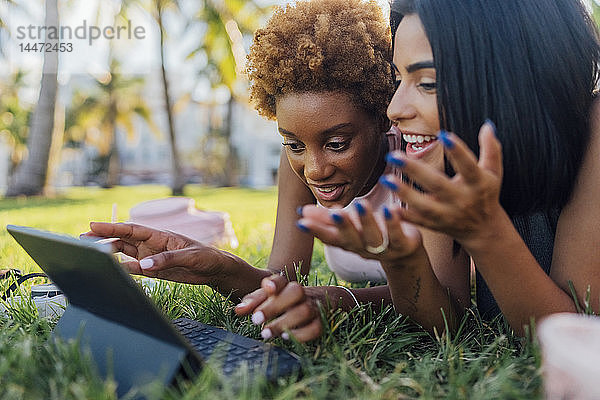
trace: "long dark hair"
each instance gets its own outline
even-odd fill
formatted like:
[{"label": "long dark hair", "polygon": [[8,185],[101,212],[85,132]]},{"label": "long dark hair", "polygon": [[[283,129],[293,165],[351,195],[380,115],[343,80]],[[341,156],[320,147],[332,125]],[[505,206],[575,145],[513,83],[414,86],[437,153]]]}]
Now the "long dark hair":
[{"label": "long dark hair", "polygon": [[404,15],[417,14],[420,18],[432,48],[438,83],[438,104],[441,126],[457,134],[478,154],[478,130],[487,117],[496,123],[498,137],[503,146],[504,170],[501,203],[510,216],[563,207],[569,199],[589,138],[589,114],[598,80],[598,67],[600,51],[595,25],[579,0],[392,0],[390,21],[393,35]]}]

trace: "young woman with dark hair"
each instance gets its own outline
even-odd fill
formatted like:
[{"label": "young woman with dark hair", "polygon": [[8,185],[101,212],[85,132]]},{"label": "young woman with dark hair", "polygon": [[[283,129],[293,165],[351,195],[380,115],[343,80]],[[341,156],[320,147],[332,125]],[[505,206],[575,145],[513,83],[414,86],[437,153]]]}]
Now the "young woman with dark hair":
[{"label": "young woman with dark hair", "polygon": [[[600,105],[595,99],[600,51],[595,27],[580,0],[395,0],[391,6],[391,22],[394,39],[394,65],[397,89],[388,109],[388,116],[405,141],[405,151],[390,152],[387,162],[400,168],[404,179],[386,175],[380,180],[405,204],[377,210],[368,206],[358,222],[349,219],[345,211],[331,211],[305,205],[299,226],[327,243],[380,261],[385,270],[396,311],[408,315],[427,329],[443,329],[446,320],[452,327],[461,311],[469,305],[469,268],[472,260],[477,270],[477,306],[486,319],[502,313],[515,331],[521,335],[532,321],[557,312],[576,312],[576,302],[583,304],[589,289],[592,310],[600,312],[600,259],[597,246],[600,238]],[[277,317],[271,329],[278,333],[294,320],[284,312],[272,312],[269,300],[256,307],[269,319]],[[269,292],[272,299],[282,296],[286,282],[272,276]],[[381,212],[386,218],[385,228],[377,224],[373,216]],[[451,247],[438,245],[450,239],[456,244]],[[570,285],[575,289],[577,300],[571,296]],[[378,244],[377,253],[367,251]]]}]

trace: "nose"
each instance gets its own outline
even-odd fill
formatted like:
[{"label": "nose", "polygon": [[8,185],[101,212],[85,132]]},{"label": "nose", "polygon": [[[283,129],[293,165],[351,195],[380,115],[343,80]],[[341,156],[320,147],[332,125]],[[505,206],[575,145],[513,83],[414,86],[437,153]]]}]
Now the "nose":
[{"label": "nose", "polygon": [[402,85],[402,82],[395,92],[387,108],[387,117],[392,121],[406,120],[416,117],[416,108],[413,100],[414,96],[409,89]]},{"label": "nose", "polygon": [[304,161],[304,175],[307,181],[315,183],[324,181],[335,173],[335,166],[330,162],[328,158],[323,152],[317,151],[306,151]]}]

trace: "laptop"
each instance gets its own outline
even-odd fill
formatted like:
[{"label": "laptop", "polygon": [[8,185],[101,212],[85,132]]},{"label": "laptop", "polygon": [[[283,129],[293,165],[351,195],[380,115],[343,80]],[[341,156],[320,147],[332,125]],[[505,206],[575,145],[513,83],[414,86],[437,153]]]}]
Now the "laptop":
[{"label": "laptop", "polygon": [[20,226],[8,225],[7,230],[66,296],[70,302],[51,335],[65,341],[73,339],[78,340],[82,348],[89,350],[102,376],[111,376],[118,384],[117,393],[120,397],[134,387],[141,388],[147,383],[159,380],[166,385],[172,384],[178,379],[192,377],[202,369],[209,359],[226,375],[232,374],[243,365],[253,377],[261,376],[269,380],[300,372],[301,363],[298,356],[276,346],[229,332],[219,328],[188,319],[168,320],[132,278],[115,260],[110,245]]}]

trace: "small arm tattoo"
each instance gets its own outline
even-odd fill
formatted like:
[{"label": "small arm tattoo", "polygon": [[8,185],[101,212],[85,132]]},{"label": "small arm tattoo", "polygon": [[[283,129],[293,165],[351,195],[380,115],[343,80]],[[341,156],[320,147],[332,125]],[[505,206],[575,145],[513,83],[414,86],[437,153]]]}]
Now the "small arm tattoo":
[{"label": "small arm tattoo", "polygon": [[420,296],[421,286],[421,279],[420,277],[416,280],[415,284],[414,289],[415,287],[415,293],[412,299],[412,302],[415,306],[416,308],[416,303],[417,303]]}]

